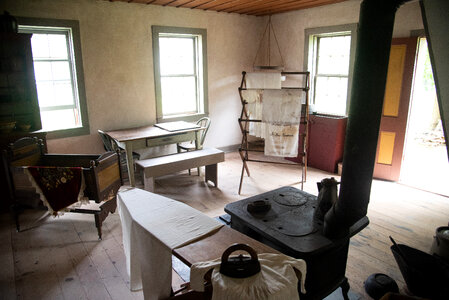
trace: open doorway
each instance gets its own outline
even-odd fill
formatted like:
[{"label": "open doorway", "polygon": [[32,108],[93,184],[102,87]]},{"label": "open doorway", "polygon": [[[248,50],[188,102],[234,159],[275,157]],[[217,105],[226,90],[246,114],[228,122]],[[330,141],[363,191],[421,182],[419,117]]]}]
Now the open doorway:
[{"label": "open doorway", "polygon": [[449,186],[446,181],[449,175],[449,163],[437,100],[435,87],[429,55],[426,38],[419,38],[418,54],[408,121],[403,159],[401,169],[400,182],[407,185],[424,190],[444,195],[449,196]]}]

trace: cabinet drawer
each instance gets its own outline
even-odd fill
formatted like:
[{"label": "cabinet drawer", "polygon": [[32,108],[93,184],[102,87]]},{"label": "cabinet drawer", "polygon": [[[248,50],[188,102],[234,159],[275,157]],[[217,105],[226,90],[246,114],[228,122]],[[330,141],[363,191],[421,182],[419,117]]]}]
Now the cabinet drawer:
[{"label": "cabinet drawer", "polygon": [[188,141],[195,140],[195,133],[193,132],[187,132],[183,133],[180,133],[175,135],[153,138],[146,139],[146,146],[149,147],[159,146],[163,145],[172,144]]}]

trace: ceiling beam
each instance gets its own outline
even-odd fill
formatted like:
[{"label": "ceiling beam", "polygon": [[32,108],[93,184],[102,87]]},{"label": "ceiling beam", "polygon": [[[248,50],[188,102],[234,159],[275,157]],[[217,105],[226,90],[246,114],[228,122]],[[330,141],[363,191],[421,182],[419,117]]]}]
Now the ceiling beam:
[{"label": "ceiling beam", "polygon": [[136,4],[140,4],[155,5],[196,9],[200,9],[208,11],[213,11],[233,13],[258,16],[270,15],[280,13],[308,8],[341,2],[349,0],[105,0],[103,1],[116,2],[124,2]]}]

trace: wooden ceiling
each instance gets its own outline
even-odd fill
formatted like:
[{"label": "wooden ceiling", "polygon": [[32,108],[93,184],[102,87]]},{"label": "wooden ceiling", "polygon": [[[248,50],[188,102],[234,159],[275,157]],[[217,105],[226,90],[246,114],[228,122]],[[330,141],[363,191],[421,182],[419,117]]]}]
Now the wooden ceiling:
[{"label": "wooden ceiling", "polygon": [[241,14],[259,16],[263,16],[270,15],[303,9],[342,2],[347,1],[348,0],[108,0],[112,2],[118,1],[123,2],[144,4],[188,8],[194,9],[209,10],[220,12],[234,13]]}]

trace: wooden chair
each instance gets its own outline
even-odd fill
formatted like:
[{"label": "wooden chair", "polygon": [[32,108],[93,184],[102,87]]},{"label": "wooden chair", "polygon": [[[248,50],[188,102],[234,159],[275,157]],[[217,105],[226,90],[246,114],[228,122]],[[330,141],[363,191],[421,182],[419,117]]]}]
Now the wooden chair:
[{"label": "wooden chair", "polygon": [[[198,125],[204,128],[205,128],[201,133],[201,135],[199,141],[198,149],[202,149],[203,144],[207,133],[209,129],[211,121],[209,117],[204,117],[199,119],[196,123]],[[191,142],[183,143],[178,143],[177,146],[177,152],[179,153],[183,151],[191,151],[196,150],[196,149],[194,141],[189,141]],[[200,174],[200,168],[197,168],[198,174],[199,176]],[[189,171],[189,176],[191,173],[190,168]]]},{"label": "wooden chair", "polygon": [[[107,151],[114,151],[114,152],[118,150],[120,155],[120,159],[121,171],[124,176],[125,174],[127,179],[128,177],[128,173],[126,160],[127,160],[125,151],[123,148],[119,147],[115,140],[113,139],[107,134],[103,131],[99,129],[98,128],[98,133],[100,136],[102,140],[104,148]],[[140,154],[135,152],[133,152],[133,161],[140,160]],[[135,164],[134,167],[135,169]]]}]

